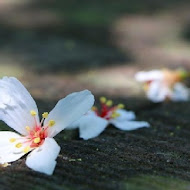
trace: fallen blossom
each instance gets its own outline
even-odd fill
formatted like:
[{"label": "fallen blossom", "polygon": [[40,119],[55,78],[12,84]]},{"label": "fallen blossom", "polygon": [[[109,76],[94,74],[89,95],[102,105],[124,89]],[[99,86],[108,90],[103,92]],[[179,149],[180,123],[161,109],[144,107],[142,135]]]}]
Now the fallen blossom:
[{"label": "fallen blossom", "polygon": [[188,73],[186,71],[180,70],[170,71],[172,70],[163,69],[165,70],[154,70],[146,72],[144,71],[138,72],[135,76],[136,80],[143,83],[144,85],[144,89],[147,95],[148,99],[149,99],[154,102],[161,102],[166,100],[179,101],[187,101],[189,98],[190,93],[189,88],[186,87],[182,82],[184,79],[188,77]]},{"label": "fallen blossom", "polygon": [[124,110],[124,106],[123,104],[119,104],[115,106],[111,106],[114,104],[111,100],[107,100],[105,97],[101,97],[100,99],[101,107],[100,111],[97,107],[93,107],[91,111],[90,111],[78,120],[68,127],[66,128],[68,129],[72,129],[79,128],[79,134],[81,139],[82,137],[85,141],[86,140],[96,137],[102,133],[110,124],[114,125],[117,128],[121,130],[128,131],[133,130],[144,127],[149,127],[149,123],[148,123],[144,121],[134,121],[135,117],[136,117],[134,112]]},{"label": "fallen blossom", "polygon": [[6,131],[0,131],[0,162],[1,166],[5,166],[9,163],[17,160],[26,154],[28,154],[26,161],[26,165],[30,168],[36,171],[50,175],[52,174],[56,165],[56,159],[60,151],[60,147],[54,139],[53,137],[55,136],[72,123],[77,120],[87,112],[92,106],[94,102],[94,98],[90,91],[86,90],[79,92],[72,93],[63,99],[61,99],[50,113],[46,112],[43,113],[41,123],[38,114],[38,109],[34,100],[26,89],[16,78],[10,77],[5,77],[0,80],[0,120],[2,120],[11,128],[18,132],[18,133]]}]

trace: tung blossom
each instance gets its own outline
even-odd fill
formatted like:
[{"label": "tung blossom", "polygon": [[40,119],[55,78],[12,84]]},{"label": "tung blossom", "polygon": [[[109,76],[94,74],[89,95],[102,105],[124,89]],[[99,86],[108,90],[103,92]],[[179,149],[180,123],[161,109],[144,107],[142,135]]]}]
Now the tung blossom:
[{"label": "tung blossom", "polygon": [[184,71],[180,70],[170,71],[172,70],[163,69],[165,70],[154,70],[146,72],[142,71],[137,73],[135,76],[136,80],[143,83],[144,85],[144,89],[147,95],[148,99],[149,99],[154,102],[161,102],[165,100],[180,101],[187,101],[189,98],[189,90],[185,85],[180,82],[184,80],[184,79],[188,77],[188,73]]},{"label": "tung blossom", "polygon": [[149,127],[149,123],[148,123],[144,121],[132,121],[136,118],[134,113],[135,112],[123,110],[124,106],[123,104],[119,104],[115,106],[112,106],[113,102],[111,100],[107,100],[105,97],[101,97],[100,100],[101,105],[101,109],[99,111],[97,107],[93,107],[91,111],[90,111],[78,120],[68,127],[65,129],[72,129],[79,128],[79,134],[81,139],[82,137],[85,141],[86,140],[96,137],[105,130],[106,127],[110,124],[114,125],[117,129],[128,131],[133,130],[144,127]]},{"label": "tung blossom", "polygon": [[38,115],[38,109],[35,102],[29,93],[26,89],[16,78],[10,77],[5,77],[0,80],[0,120],[2,120],[9,126],[13,129],[19,133],[4,131],[0,131],[0,163],[3,167],[7,163],[12,162],[17,160],[27,153],[31,152],[26,159],[26,165],[30,168],[36,171],[44,173],[50,175],[52,174],[56,165],[56,159],[60,151],[60,147],[56,142],[53,137],[55,136],[73,122],[77,120],[87,112],[92,106],[94,102],[94,97],[89,90],[85,90],[80,92],[76,92],[69,95],[63,99],[61,99],[50,113],[46,112],[43,113],[41,123]]}]

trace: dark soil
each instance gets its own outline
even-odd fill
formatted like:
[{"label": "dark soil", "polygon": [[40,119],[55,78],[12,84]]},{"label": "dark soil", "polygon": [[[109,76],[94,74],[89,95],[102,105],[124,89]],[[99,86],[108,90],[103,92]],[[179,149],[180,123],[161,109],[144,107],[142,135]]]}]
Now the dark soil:
[{"label": "dark soil", "polygon": [[[152,104],[142,100],[131,100],[129,104],[129,108],[137,111],[137,120],[145,120],[151,123],[151,127],[129,132],[121,131],[110,125],[99,137],[86,141],[79,139],[77,131],[64,131],[55,138],[61,147],[61,152],[57,160],[57,165],[53,176],[48,176],[33,171],[26,167],[25,162],[25,157],[15,162],[10,166],[6,168],[2,168],[0,174],[0,190],[18,189],[37,190],[50,190],[54,189],[58,190],[69,189],[135,189],[189,189],[190,183],[184,181],[190,181],[190,152],[189,147],[190,143],[189,136],[190,135],[189,128],[190,119],[189,114],[189,103],[176,103]],[[41,108],[48,110],[52,108],[54,103],[50,104],[45,102],[39,101]],[[3,123],[2,126],[3,129],[7,129]],[[125,103],[129,102],[126,99]]]}]

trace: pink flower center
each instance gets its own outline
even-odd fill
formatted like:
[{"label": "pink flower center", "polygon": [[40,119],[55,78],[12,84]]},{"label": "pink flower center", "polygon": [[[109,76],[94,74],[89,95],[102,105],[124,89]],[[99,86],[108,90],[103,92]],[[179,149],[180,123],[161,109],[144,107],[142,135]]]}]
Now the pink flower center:
[{"label": "pink flower center", "polygon": [[27,131],[28,135],[18,138],[12,138],[9,140],[11,143],[15,143],[15,147],[18,148],[19,148],[23,147],[22,151],[25,153],[29,152],[30,151],[35,148],[39,147],[40,146],[44,143],[46,137],[47,139],[48,135],[48,128],[53,126],[55,125],[55,121],[53,120],[49,120],[48,124],[44,126],[43,124],[45,119],[46,118],[48,117],[48,113],[46,112],[42,114],[42,118],[43,117],[40,123],[37,122],[36,117],[36,112],[32,110],[30,113],[34,120],[35,126],[31,128],[28,126],[25,127]]},{"label": "pink flower center", "polygon": [[93,107],[92,109],[96,114],[98,116],[107,120],[113,119],[120,116],[119,112],[118,114],[117,111],[119,109],[125,108],[124,107],[124,105],[123,104],[119,104],[116,106],[112,106],[113,102],[111,100],[107,100],[105,97],[101,97],[100,99],[101,105],[99,110],[97,107]]},{"label": "pink flower center", "polygon": [[117,107],[109,107],[105,104],[101,104],[101,109],[96,111],[96,113],[99,117],[109,120],[111,119],[113,114],[117,109]]},{"label": "pink flower center", "polygon": [[25,138],[29,140],[25,142],[28,143],[30,143],[30,147],[33,148],[37,147],[43,144],[43,143],[45,139],[48,135],[47,128],[48,130],[48,127],[44,128],[40,126],[36,127],[33,130],[29,131],[29,134],[30,135],[26,136],[27,137]]}]

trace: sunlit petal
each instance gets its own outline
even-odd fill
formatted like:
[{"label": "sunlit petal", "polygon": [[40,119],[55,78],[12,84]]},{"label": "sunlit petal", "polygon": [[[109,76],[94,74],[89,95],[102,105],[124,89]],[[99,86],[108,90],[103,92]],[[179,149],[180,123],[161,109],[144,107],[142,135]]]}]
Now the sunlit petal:
[{"label": "sunlit petal", "polygon": [[136,80],[140,82],[143,82],[155,80],[162,80],[164,76],[163,77],[163,73],[159,70],[154,70],[146,72],[144,71],[138,72],[135,76]]},{"label": "sunlit petal", "polygon": [[[4,78],[0,80],[0,92],[1,90],[0,97],[0,120],[2,120],[9,126],[20,133],[21,134],[26,135],[27,133],[26,129],[24,128],[27,126],[34,127],[36,122],[40,123],[39,122],[38,114],[38,110],[35,102],[29,93],[26,89],[16,78],[10,77],[4,77]],[[31,116],[30,111],[33,110],[37,113],[36,114],[35,119]]]},{"label": "sunlit petal", "polygon": [[64,129],[72,123],[77,120],[90,110],[92,106],[94,103],[94,97],[89,90],[85,90],[84,91],[78,92],[73,93],[69,95],[65,98],[60,100],[55,107],[49,114],[48,118],[45,120],[44,124],[48,126],[49,121],[53,120],[54,122],[55,120],[55,124],[54,126],[49,128],[48,131],[48,136],[51,137],[55,136],[58,133]]}]

